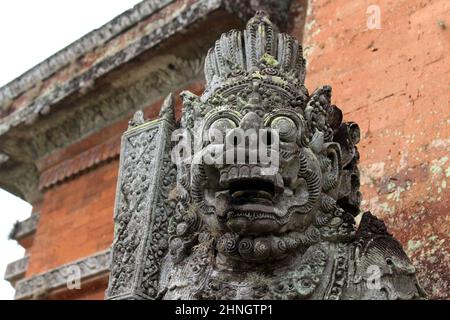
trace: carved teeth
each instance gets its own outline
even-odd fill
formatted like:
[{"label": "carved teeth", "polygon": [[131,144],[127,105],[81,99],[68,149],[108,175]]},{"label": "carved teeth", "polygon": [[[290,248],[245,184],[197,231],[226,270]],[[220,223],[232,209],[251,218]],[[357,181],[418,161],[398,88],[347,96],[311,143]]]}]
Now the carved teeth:
[{"label": "carved teeth", "polygon": [[249,198],[253,200],[257,200],[260,202],[266,200],[268,200],[270,205],[273,197],[272,194],[266,191],[262,190],[239,190],[234,192],[233,191],[232,197],[236,199],[239,198]]},{"label": "carved teeth", "polygon": [[284,224],[288,222],[290,215],[280,216],[274,213],[265,212],[256,210],[246,209],[232,209],[225,212],[226,219],[229,220],[235,218],[245,218],[251,221],[259,220],[264,219],[269,219],[275,221],[280,224]]},{"label": "carved teeth", "polygon": [[234,166],[230,168],[228,175],[229,180],[236,179],[239,177],[238,172],[238,168],[235,166]]},{"label": "carved teeth", "polygon": [[228,188],[231,183],[241,179],[256,179],[263,181],[270,182],[275,188],[275,193],[282,193],[284,189],[284,184],[282,176],[278,173],[273,175],[261,175],[261,167],[256,165],[234,165],[224,168],[220,171],[220,184],[222,188]]},{"label": "carved teeth", "polygon": [[225,171],[224,170],[221,174],[220,179],[220,185],[225,186],[229,185],[228,184],[228,173]]},{"label": "carved teeth", "polygon": [[240,168],[239,173],[239,178],[250,178],[250,168],[248,166],[244,165]]},{"label": "carved teeth", "polygon": [[261,170],[259,166],[253,166],[251,169],[251,177],[260,177],[261,175]]}]

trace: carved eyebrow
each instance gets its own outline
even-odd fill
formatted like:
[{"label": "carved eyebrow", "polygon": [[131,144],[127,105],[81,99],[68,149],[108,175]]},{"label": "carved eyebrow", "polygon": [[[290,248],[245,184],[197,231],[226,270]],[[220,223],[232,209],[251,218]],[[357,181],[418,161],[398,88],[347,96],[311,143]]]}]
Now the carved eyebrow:
[{"label": "carved eyebrow", "polygon": [[229,119],[233,121],[238,125],[242,117],[242,116],[239,112],[232,110],[227,109],[217,110],[218,109],[208,112],[204,118],[205,120],[203,127],[204,128],[209,128],[214,121],[224,118]]},{"label": "carved eyebrow", "polygon": [[282,108],[284,109],[276,109],[269,113],[264,116],[263,120],[263,124],[266,126],[270,124],[275,118],[282,116],[292,119],[297,126],[297,127],[302,128],[304,127],[304,120],[302,115],[290,109],[285,108],[287,109]]}]

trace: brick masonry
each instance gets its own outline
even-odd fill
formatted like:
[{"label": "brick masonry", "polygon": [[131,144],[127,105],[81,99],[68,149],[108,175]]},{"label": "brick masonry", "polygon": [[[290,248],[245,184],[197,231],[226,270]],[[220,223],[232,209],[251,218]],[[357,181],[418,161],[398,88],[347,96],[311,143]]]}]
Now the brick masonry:
[{"label": "brick masonry", "polygon": [[[431,298],[450,298],[450,249],[449,234],[450,223],[449,208],[450,158],[450,55],[450,2],[445,0],[422,1],[418,0],[378,1],[312,0],[309,4],[304,39],[308,63],[307,87],[311,90],[322,84],[333,85],[333,100],[344,112],[344,118],[348,121],[356,121],[361,128],[362,138],[359,147],[361,158],[360,164],[362,189],[364,201],[363,209],[371,211],[386,221],[391,232],[400,240],[419,271],[419,279]],[[367,10],[370,4],[379,5],[381,16],[381,29],[367,30]]]},{"label": "brick masonry", "polygon": [[[381,10],[381,29],[368,30],[366,25],[369,1],[321,0],[297,1],[292,4],[290,15],[290,33],[303,39],[308,65],[307,86],[311,91],[322,84],[332,84],[334,93],[333,100],[345,113],[345,119],[358,122],[362,133],[362,140],[359,146],[361,157],[361,180],[364,199],[363,208],[371,211],[386,221],[391,231],[402,243],[419,270],[419,279],[432,298],[450,298],[449,259],[449,190],[447,186],[450,176],[450,105],[450,57],[447,53],[450,48],[450,3],[446,0],[421,1],[417,0],[375,1]],[[46,190],[39,208],[41,216],[33,244],[26,253],[30,255],[27,277],[109,248],[113,237],[113,211],[118,165],[116,157],[72,176]],[[41,170],[50,170],[65,160],[70,159],[122,133],[128,121],[124,120],[67,148],[58,151],[39,160]],[[103,279],[86,285],[80,291],[55,293],[51,298],[102,299],[108,282]],[[146,117],[154,118],[158,111],[158,103],[146,108]],[[196,92],[201,92],[201,83],[188,88]],[[303,24],[306,3],[307,9],[305,29],[303,34]],[[178,117],[180,112],[180,101],[178,100]]]},{"label": "brick masonry", "polygon": [[35,237],[33,246],[29,249],[30,261],[26,276],[29,277],[34,275],[106,249],[110,247],[113,237],[113,226],[112,217],[115,193],[118,164],[117,159],[98,167],[82,175],[50,189],[45,193],[42,205],[41,217]]}]

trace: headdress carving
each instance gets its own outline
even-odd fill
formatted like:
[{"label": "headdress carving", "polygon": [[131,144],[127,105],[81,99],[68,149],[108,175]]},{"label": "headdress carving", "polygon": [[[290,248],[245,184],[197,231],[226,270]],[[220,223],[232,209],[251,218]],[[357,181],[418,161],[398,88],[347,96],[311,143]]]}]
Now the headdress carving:
[{"label": "headdress carving", "polygon": [[270,21],[265,13],[260,11],[248,22],[247,27],[245,31],[239,31],[233,30],[222,35],[220,39],[216,41],[215,46],[209,50],[205,63],[205,76],[207,83],[207,87],[217,84],[220,87],[232,83],[232,79],[244,75],[254,75],[259,72],[261,79],[268,79],[275,76],[290,82],[286,83],[293,90],[301,88],[304,82],[305,72],[305,62],[302,52],[302,47],[295,38],[287,34],[279,33],[278,28]]}]

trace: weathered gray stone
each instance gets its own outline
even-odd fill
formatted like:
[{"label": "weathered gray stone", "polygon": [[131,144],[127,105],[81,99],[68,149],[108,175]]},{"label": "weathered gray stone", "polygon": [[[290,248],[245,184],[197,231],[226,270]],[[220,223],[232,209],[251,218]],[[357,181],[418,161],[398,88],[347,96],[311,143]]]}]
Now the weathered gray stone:
[{"label": "weathered gray stone", "polygon": [[15,287],[16,290],[15,299],[29,299],[45,297],[50,291],[69,285],[75,280],[82,282],[90,278],[108,274],[107,273],[110,269],[110,251],[108,250],[67,264],[38,275],[18,281]]},{"label": "weathered gray stone", "polygon": [[25,257],[10,263],[7,265],[4,277],[4,279],[10,282],[13,286],[16,282],[24,277],[28,267],[29,258],[30,257],[26,256]]},{"label": "weathered gray stone", "polygon": [[174,202],[168,199],[169,192],[174,186],[176,175],[176,169],[169,156],[171,142],[170,138],[174,125],[173,113],[174,101],[171,94],[166,99],[161,110],[160,119],[145,123],[142,112],[138,111],[130,122],[129,130],[123,135],[114,219],[115,223],[115,236],[112,251],[112,266],[109,286],[106,294],[109,299],[153,299],[157,297],[161,259],[166,254],[169,240],[168,221],[173,214]]},{"label": "weathered gray stone", "polygon": [[10,233],[9,237],[10,239],[19,240],[34,233],[36,231],[40,215],[39,213],[34,213],[28,218],[22,221],[18,221],[14,224],[13,228]]},{"label": "weathered gray stone", "polygon": [[[109,297],[165,299],[415,299],[426,297],[415,277],[415,270],[398,241],[389,234],[383,222],[367,212],[363,214],[360,225],[356,227],[355,218],[360,212],[359,172],[357,166],[359,155],[356,145],[359,141],[359,127],[353,122],[342,122],[342,111],[331,103],[331,87],[323,86],[310,94],[304,85],[305,65],[301,47],[296,39],[280,32],[263,11],[258,13],[248,23],[245,31],[231,31],[222,35],[207,55],[205,63],[206,90],[200,97],[188,92],[183,92],[183,112],[179,126],[194,137],[209,137],[214,130],[222,134],[221,139],[202,141],[200,150],[195,155],[205,155],[206,148],[214,147],[214,157],[226,162],[189,161],[177,162],[176,206],[156,211],[152,208],[159,177],[167,177],[167,172],[156,170],[153,178],[148,180],[148,167],[136,160],[150,157],[156,161],[165,154],[148,151],[141,141],[131,147],[126,137],[137,130],[145,136],[154,124],[144,122],[140,116],[132,120],[139,125],[125,134],[116,210],[116,231],[114,251],[118,253],[112,264]],[[252,139],[236,138],[241,130],[265,130],[257,144]],[[280,157],[275,171],[268,171],[268,163],[262,160],[269,152]],[[145,282],[147,293],[128,294]],[[228,148],[232,148],[232,160],[226,159]],[[244,154],[243,160],[239,160],[239,153]],[[153,224],[158,219],[164,223]]]}]

